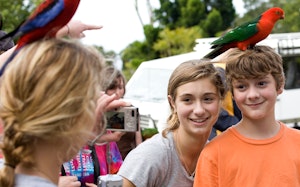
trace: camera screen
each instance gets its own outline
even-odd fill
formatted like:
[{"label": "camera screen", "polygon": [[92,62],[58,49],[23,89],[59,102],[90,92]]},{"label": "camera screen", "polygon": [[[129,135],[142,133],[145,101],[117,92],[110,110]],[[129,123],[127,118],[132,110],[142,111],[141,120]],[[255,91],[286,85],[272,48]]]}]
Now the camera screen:
[{"label": "camera screen", "polygon": [[112,129],[124,129],[124,116],[125,116],[124,112],[119,112],[111,111],[106,113],[107,123],[107,128]]},{"label": "camera screen", "polygon": [[135,107],[122,107],[124,108],[115,109],[117,110],[107,112],[106,115],[107,124],[106,129],[114,131],[120,131],[131,132],[136,131],[138,130],[139,116],[138,109]]}]

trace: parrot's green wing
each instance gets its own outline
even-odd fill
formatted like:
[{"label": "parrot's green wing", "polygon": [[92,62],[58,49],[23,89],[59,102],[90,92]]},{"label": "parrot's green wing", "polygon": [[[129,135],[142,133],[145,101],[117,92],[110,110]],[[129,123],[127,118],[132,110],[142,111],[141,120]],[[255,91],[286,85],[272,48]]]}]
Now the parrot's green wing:
[{"label": "parrot's green wing", "polygon": [[247,22],[235,28],[227,33],[222,37],[212,42],[213,46],[211,47],[213,48],[217,46],[227,44],[232,42],[243,41],[249,38],[257,33],[258,31],[257,25],[259,21],[261,18],[261,16],[259,16],[259,17],[249,22]]}]

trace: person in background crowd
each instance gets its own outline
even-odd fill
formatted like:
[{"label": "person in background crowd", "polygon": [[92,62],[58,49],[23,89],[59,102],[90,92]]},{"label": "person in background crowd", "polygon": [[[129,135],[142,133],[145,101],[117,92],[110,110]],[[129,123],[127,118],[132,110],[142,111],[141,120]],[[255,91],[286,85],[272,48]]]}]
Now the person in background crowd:
[{"label": "person in background crowd", "polygon": [[248,49],[244,51],[237,49],[233,49],[228,52],[226,60],[226,72],[227,80],[234,98],[242,114],[242,118],[239,123],[229,128],[206,145],[201,154],[197,164],[194,186],[199,187],[226,186],[234,187],[247,186],[265,187],[266,186],[300,186],[300,180],[299,176],[300,170],[300,131],[289,127],[275,119],[275,105],[277,97],[283,92],[285,81],[282,58],[271,47],[255,45],[252,49]]},{"label": "person in background crowd", "polygon": [[219,72],[225,86],[226,91],[226,95],[223,101],[221,110],[219,114],[219,117],[217,121],[214,125],[212,129],[212,131],[209,137],[209,140],[211,140],[218,135],[218,132],[216,131],[222,132],[233,125],[237,124],[238,123],[240,119],[240,115],[238,113],[236,116],[236,112],[240,112],[234,101],[230,92],[227,85],[226,80],[225,70],[221,67],[216,67],[216,68]]},{"label": "person in background crowd", "polygon": [[171,113],[168,119],[168,127],[161,133],[155,135],[142,143],[128,154],[118,174],[123,177],[123,187],[154,187],[159,186],[170,187],[179,186],[190,187],[193,185],[195,168],[199,156],[208,139],[210,133],[213,126],[217,120],[221,106],[221,102],[225,95],[225,89],[220,76],[212,63],[199,60],[192,60],[180,64],[173,72],[169,80],[168,89],[168,99],[171,109]]},{"label": "person in background crowd", "polygon": [[[77,155],[67,162],[64,163],[62,167],[61,178],[65,177],[69,177],[68,179],[60,180],[59,187],[78,186],[87,186],[92,187],[96,186],[98,177],[101,175],[113,174],[117,173],[120,167],[123,162],[120,152],[115,141],[118,141],[123,134],[123,132],[107,132],[105,129],[104,131],[100,130],[94,130],[98,136],[92,140],[79,151]],[[120,100],[120,97],[116,94],[111,94],[109,95],[104,92],[102,94],[108,97],[114,97],[116,102],[121,104],[114,108],[122,107],[130,105],[124,101]],[[91,48],[93,53],[98,56],[98,63],[105,65],[105,60],[101,53],[97,50],[92,50],[95,48]],[[104,81],[105,81],[109,78],[102,71],[97,73],[99,73],[103,79],[100,83],[101,89],[104,90],[107,88],[102,87]],[[106,122],[103,116],[102,122],[106,127]],[[100,98],[101,103],[106,103],[106,100]],[[74,180],[74,175],[76,177]]]},{"label": "person in background crowd", "polygon": [[[124,76],[121,71],[112,66],[107,66],[109,67],[104,68],[104,76],[107,79],[103,79],[102,87],[108,95],[116,94],[118,99],[119,98],[123,98],[124,95],[126,90],[125,88],[126,80]],[[138,145],[142,142],[142,138],[141,131],[139,128],[137,132],[126,132],[122,135],[120,140],[116,142],[118,143],[117,144],[123,159],[124,160],[128,153]]]}]

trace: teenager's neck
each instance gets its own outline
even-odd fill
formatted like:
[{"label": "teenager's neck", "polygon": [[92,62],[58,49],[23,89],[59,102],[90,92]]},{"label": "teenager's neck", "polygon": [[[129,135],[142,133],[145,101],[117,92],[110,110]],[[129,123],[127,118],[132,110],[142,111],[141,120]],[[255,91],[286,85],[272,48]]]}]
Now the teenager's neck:
[{"label": "teenager's neck", "polygon": [[[55,167],[48,166],[50,167],[48,168],[36,166],[28,167],[22,165],[22,164],[16,167],[16,173],[21,174],[35,176],[43,178],[57,185],[58,183],[59,177],[60,167],[54,171],[56,171],[57,172],[53,172]],[[46,159],[45,162],[47,162]]]},{"label": "teenager's neck", "polygon": [[187,172],[192,176],[194,173],[196,166],[198,158],[201,152],[207,141],[207,137],[205,140],[199,141],[199,138],[202,139],[199,137],[197,141],[195,141],[192,137],[185,135],[181,134],[177,129],[173,134],[174,138],[175,146],[177,150],[178,154],[178,156]]},{"label": "teenager's neck", "polygon": [[28,175],[37,176],[46,179],[51,182],[57,185],[58,183],[59,177],[59,173],[61,168],[62,162],[54,148],[58,149],[58,147],[56,147],[44,145],[44,147],[38,145],[39,149],[34,150],[38,150],[33,153],[34,162],[34,166],[29,167],[22,164],[18,165],[16,168],[16,173]]},{"label": "teenager's neck", "polygon": [[279,132],[280,128],[280,123],[273,118],[274,119],[268,119],[266,118],[262,120],[263,119],[255,120],[250,120],[246,118],[243,118],[236,126],[237,131],[246,137],[248,138],[255,139],[265,139],[273,137]]}]

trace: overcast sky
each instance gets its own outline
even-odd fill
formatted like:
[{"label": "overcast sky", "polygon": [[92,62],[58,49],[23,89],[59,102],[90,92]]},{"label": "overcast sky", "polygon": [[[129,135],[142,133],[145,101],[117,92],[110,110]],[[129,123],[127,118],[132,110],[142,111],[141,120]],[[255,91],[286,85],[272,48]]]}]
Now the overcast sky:
[{"label": "overcast sky", "polygon": [[[96,45],[103,46],[105,50],[112,50],[118,53],[119,52],[127,47],[131,43],[136,40],[143,41],[144,37],[142,26],[139,20],[134,7],[134,0],[81,0],[80,4],[75,14],[73,19],[81,20],[86,23],[94,24],[103,26],[103,28],[97,31],[85,31],[86,36],[83,40],[84,43]],[[148,17],[148,13],[146,7],[146,1],[137,1],[141,4],[139,4],[140,13],[142,13],[142,19],[145,24],[149,23]],[[235,5],[238,12],[243,9],[242,0],[233,0],[234,5]],[[158,0],[151,0],[151,2],[154,6],[158,6]]]}]

